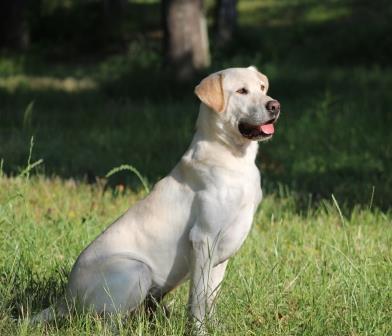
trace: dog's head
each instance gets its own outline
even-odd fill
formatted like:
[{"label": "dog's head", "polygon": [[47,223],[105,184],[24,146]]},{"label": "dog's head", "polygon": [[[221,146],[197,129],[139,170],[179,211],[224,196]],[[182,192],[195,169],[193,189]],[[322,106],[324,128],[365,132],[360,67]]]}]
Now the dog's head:
[{"label": "dog's head", "polygon": [[274,124],[278,119],[280,112],[280,103],[267,95],[269,85],[268,78],[254,67],[251,66],[247,68],[231,68],[212,74],[201,81],[201,83],[195,88],[195,92],[203,104],[218,115],[219,120],[225,123],[225,129],[234,136],[244,139],[260,141],[266,140],[271,138],[274,132]]}]

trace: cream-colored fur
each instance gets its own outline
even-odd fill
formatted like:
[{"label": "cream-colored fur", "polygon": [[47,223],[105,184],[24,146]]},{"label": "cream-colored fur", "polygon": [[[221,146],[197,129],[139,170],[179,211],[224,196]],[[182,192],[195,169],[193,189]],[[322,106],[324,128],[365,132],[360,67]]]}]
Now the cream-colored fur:
[{"label": "cream-colored fur", "polygon": [[[273,100],[267,96],[268,79],[253,67],[245,68],[230,68],[211,75],[202,81],[194,90],[202,102],[197,123],[197,130],[189,148],[170,174],[157,183],[149,195],[132,207],[110,226],[85,249],[78,258],[70,275],[65,297],[55,308],[59,314],[66,314],[71,304],[80,309],[88,309],[99,313],[128,312],[133,310],[149,296],[158,301],[168,292],[188,278],[191,282],[188,306],[191,318],[201,334],[203,329],[203,321],[211,312],[212,305],[225,272],[228,259],[241,247],[251,227],[254,214],[262,198],[259,172],[255,164],[258,147],[257,141],[266,139],[271,136],[261,136],[250,139],[243,136],[239,130],[239,123],[243,121],[254,126],[271,120],[271,112],[266,109],[266,103]],[[50,320],[53,316],[52,310],[48,309],[36,316],[35,320]]]}]

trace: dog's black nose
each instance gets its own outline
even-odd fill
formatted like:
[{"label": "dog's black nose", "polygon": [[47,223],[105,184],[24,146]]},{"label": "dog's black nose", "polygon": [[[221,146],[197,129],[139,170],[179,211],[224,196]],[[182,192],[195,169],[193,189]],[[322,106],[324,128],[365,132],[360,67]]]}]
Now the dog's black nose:
[{"label": "dog's black nose", "polygon": [[271,100],[266,103],[266,109],[272,114],[276,116],[280,111],[280,105],[279,101],[275,100]]}]

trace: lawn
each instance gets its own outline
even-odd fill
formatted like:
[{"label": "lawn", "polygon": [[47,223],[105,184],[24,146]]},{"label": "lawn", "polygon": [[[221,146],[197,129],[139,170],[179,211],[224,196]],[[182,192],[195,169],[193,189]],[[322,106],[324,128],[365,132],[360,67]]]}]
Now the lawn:
[{"label": "lawn", "polygon": [[[390,318],[392,311],[392,246],[391,214],[372,209],[355,209],[348,218],[341,216],[338,205],[332,201],[311,209],[305,214],[297,214],[291,195],[268,195],[256,216],[253,229],[243,248],[230,263],[218,303],[216,322],[211,330],[214,335],[388,335],[392,333]],[[45,307],[61,295],[67,275],[77,255],[102,229],[144,194],[118,188],[105,190],[103,185],[91,185],[71,179],[51,178],[40,176],[29,177],[25,174],[21,177],[0,179],[0,228],[3,241],[0,247],[1,284],[0,289],[0,335],[112,335],[180,335],[184,330],[187,285],[183,285],[164,300],[172,311],[169,320],[160,310],[152,320],[140,312],[126,320],[117,317],[108,321],[92,316],[77,316],[45,326],[29,326],[25,317]]]},{"label": "lawn", "polygon": [[[211,335],[392,335],[392,173],[392,97],[389,92],[392,85],[390,14],[392,9],[390,2],[338,1],[266,1],[239,0],[239,29],[236,42],[222,51],[214,49],[211,71],[225,67],[255,65],[270,78],[270,95],[282,103],[282,114],[273,140],[261,146],[257,163],[262,173],[262,183],[265,196],[245,245],[230,263],[218,303],[216,322],[211,324]],[[199,104],[191,92],[203,74],[190,83],[178,85],[160,68],[159,41],[150,37],[159,25],[159,7],[157,1],[131,1],[132,5],[149,15],[132,16],[132,30],[145,25],[147,34],[130,41],[125,52],[78,56],[70,46],[52,45],[21,54],[0,53],[0,238],[0,335],[151,335],[180,335],[184,330],[187,285],[182,286],[165,299],[172,312],[168,320],[161,311],[151,320],[140,311],[127,319],[104,320],[93,316],[77,316],[45,326],[29,326],[26,317],[43,309],[61,295],[71,266],[82,249],[104,228],[146,193],[139,179],[129,171],[120,172],[108,178],[104,176],[114,167],[129,163],[137,168],[150,186],[167,174],[181,156],[191,140]]]}]

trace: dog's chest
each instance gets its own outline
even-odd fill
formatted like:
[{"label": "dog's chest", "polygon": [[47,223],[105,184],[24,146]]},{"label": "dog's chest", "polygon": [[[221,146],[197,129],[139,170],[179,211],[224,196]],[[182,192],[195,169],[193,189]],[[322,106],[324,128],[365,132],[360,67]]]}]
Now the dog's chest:
[{"label": "dog's chest", "polygon": [[249,232],[253,221],[253,217],[262,196],[260,185],[260,175],[256,166],[247,162],[232,162],[229,168],[225,164],[221,163],[221,165],[193,164],[192,174],[188,174],[188,183],[193,186],[194,190],[197,190],[194,204],[195,224],[192,228],[189,236],[191,241],[200,241],[206,240],[212,244],[212,251],[215,255],[217,263],[223,262],[234,254],[241,247]]},{"label": "dog's chest", "polygon": [[244,242],[251,228],[254,215],[258,205],[261,200],[261,189],[259,185],[253,185],[248,187],[241,197],[239,197],[226,206],[222,206],[222,212],[226,213],[226,219],[222,227],[221,232],[218,236],[218,241],[219,261],[222,262],[230,257],[237,252]]}]

